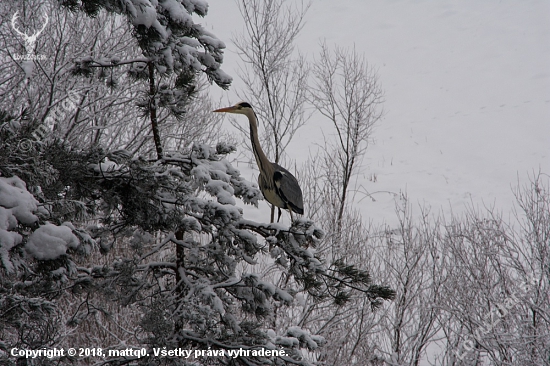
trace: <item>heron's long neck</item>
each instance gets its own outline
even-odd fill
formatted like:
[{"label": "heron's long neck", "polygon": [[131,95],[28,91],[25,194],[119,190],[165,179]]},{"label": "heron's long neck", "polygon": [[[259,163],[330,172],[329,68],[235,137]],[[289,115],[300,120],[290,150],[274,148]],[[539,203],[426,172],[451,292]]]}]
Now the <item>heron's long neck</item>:
[{"label": "heron's long neck", "polygon": [[253,150],[260,172],[260,173],[269,171],[271,167],[271,164],[267,158],[260,145],[258,135],[258,131],[257,120],[253,111],[246,114],[249,120],[250,128],[250,136]]}]

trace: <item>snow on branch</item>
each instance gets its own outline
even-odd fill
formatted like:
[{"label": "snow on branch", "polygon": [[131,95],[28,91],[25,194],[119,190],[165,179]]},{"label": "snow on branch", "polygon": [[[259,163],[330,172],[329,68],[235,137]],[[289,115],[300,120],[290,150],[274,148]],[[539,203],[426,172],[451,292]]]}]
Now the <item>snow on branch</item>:
[{"label": "snow on branch", "polygon": [[3,266],[10,274],[14,271],[14,265],[10,257],[10,250],[14,247],[22,242],[23,238],[19,233],[12,231],[20,224],[30,225],[36,222],[38,218],[34,213],[37,209],[38,201],[27,191],[25,183],[19,177],[14,176],[8,178],[4,177],[0,177],[0,259]]},{"label": "snow on branch", "polygon": [[24,224],[28,225],[32,224],[38,220],[37,216],[35,216],[33,212],[37,210],[38,201],[34,198],[32,194],[27,191],[26,184],[18,177],[14,176],[9,178],[0,177],[0,206],[8,210],[10,216],[7,216],[7,219],[11,220],[12,224],[15,219]]},{"label": "snow on branch", "polygon": [[122,63],[145,62],[154,62],[158,70],[162,72],[174,72],[178,73],[188,70],[205,73],[209,78],[222,88],[228,88],[233,79],[220,68],[223,61],[223,51],[226,45],[215,36],[193,21],[193,13],[204,17],[209,9],[206,2],[199,0],[166,0],[162,1],[144,0],[106,0],[102,2],[81,0],[59,1],[71,10],[81,10],[91,16],[95,16],[102,9],[115,14],[123,14],[134,28],[134,32],[144,56],[144,60],[117,61],[109,60],[81,60],[80,67],[84,70],[91,67],[111,67]]},{"label": "snow on branch", "polygon": [[59,226],[52,224],[46,224],[41,226],[31,234],[24,248],[35,258],[41,260],[52,260],[57,258],[62,255],[65,255],[68,248],[76,249],[79,245],[79,241],[70,228],[66,226]]},{"label": "snow on branch", "polygon": [[[0,258],[5,269],[10,273],[14,272],[14,265],[10,256],[10,250],[23,242],[23,235],[14,231],[20,223],[28,226],[33,225],[38,221],[38,217],[34,214],[38,209],[38,202],[31,193],[27,191],[26,184],[19,178],[14,176],[9,178],[0,177]],[[79,239],[73,233],[74,227],[70,223],[60,226],[48,223],[40,226],[26,239],[25,248],[32,257],[39,260],[52,260],[66,254],[68,248],[76,249],[80,243]]]}]

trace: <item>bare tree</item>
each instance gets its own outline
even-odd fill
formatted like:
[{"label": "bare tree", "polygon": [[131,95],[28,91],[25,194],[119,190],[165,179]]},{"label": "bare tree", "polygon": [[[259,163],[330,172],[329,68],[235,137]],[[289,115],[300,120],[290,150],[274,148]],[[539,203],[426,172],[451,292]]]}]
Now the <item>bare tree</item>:
[{"label": "bare tree", "polygon": [[382,114],[380,107],[383,95],[375,73],[363,57],[354,50],[348,51],[338,47],[331,53],[326,44],[322,44],[322,48],[319,58],[313,67],[314,83],[310,90],[309,99],[318,112],[330,120],[335,129],[337,143],[326,142],[325,167],[326,181],[337,196],[337,220],[341,222],[343,215],[350,184],[367,146],[374,124],[381,118]]},{"label": "bare tree", "polygon": [[373,231],[372,254],[369,262],[375,275],[387,280],[389,285],[396,290],[396,298],[385,310],[380,319],[379,349],[377,353],[393,365],[419,365],[425,356],[426,349],[437,337],[440,327],[438,319],[443,288],[446,281],[445,262],[446,257],[439,247],[441,240],[440,227],[441,223],[438,217],[432,218],[429,211],[422,209],[420,220],[413,220],[412,209],[406,196],[402,196],[396,211],[399,222],[396,228],[385,227],[379,237]]},{"label": "bare tree", "polygon": [[[305,109],[307,85],[309,72],[307,63],[302,55],[295,55],[294,43],[304,24],[304,18],[309,6],[302,1],[292,4],[285,0],[240,0],[238,5],[246,27],[244,33],[233,39],[245,66],[238,72],[246,87],[242,97],[252,103],[260,121],[265,124],[261,139],[267,155],[271,155],[274,163],[280,163],[286,149],[298,129],[304,125],[308,118]],[[232,124],[247,135],[247,130],[237,123]],[[274,222],[274,206],[271,210],[271,221]]]},{"label": "bare tree", "polygon": [[[356,265],[369,273],[385,286],[391,280],[375,272],[385,267],[375,266],[374,253],[371,249],[376,240],[372,235],[372,228],[365,224],[359,213],[349,203],[349,192],[354,188],[352,179],[359,169],[374,124],[379,120],[381,113],[378,108],[382,100],[382,93],[377,83],[377,78],[364,59],[354,51],[349,52],[338,48],[332,53],[324,43],[319,58],[312,68],[313,84],[309,89],[308,99],[316,111],[328,118],[334,128],[334,136],[325,135],[325,145],[319,148],[325,152],[309,159],[298,176],[304,183],[305,200],[309,206],[310,216],[324,228],[327,236],[315,249],[337,264]],[[303,302],[301,324],[310,327],[327,338],[329,346],[316,356],[319,362],[332,365],[351,364],[364,364],[377,365],[381,363],[378,341],[372,335],[380,332],[381,314],[386,314],[383,310],[373,311],[373,305],[365,298],[353,297],[348,305],[342,306],[329,302],[320,302],[306,297]],[[346,258],[345,263],[340,258]]]},{"label": "bare tree", "polygon": [[493,365],[538,365],[547,363],[550,343],[550,307],[548,270],[550,239],[550,203],[547,183],[539,176],[533,178],[530,186],[516,189],[516,195],[519,211],[515,213],[515,222],[508,223],[492,209],[487,209],[483,212],[471,209],[462,217],[455,217],[445,225],[445,233],[440,243],[441,251],[448,253],[444,268],[448,279],[444,285],[439,320],[444,337],[442,342],[437,342],[443,351],[435,361],[436,365],[481,365],[489,363]]},{"label": "bare tree", "polygon": [[541,175],[532,180],[530,185],[516,190],[518,206],[515,223],[507,223],[492,210],[469,210],[466,214],[446,219],[421,208],[420,219],[416,218],[406,200],[398,208],[399,226],[379,229],[364,226],[360,217],[354,218],[347,207],[342,222],[341,248],[332,255],[345,252],[350,263],[360,263],[359,268],[367,268],[376,282],[386,284],[397,291],[394,301],[372,313],[359,297],[348,305],[339,307],[332,304],[303,301],[301,325],[312,327],[327,338],[327,346],[318,356],[318,360],[333,365],[353,364],[412,365],[428,364],[449,366],[476,365],[542,365],[547,363],[550,344],[550,292],[548,271],[550,240],[550,203],[547,183]]}]

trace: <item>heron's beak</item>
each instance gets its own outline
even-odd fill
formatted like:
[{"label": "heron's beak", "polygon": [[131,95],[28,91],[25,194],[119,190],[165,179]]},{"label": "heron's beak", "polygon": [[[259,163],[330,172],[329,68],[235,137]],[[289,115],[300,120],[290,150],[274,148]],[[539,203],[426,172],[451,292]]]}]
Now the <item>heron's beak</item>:
[{"label": "heron's beak", "polygon": [[229,107],[223,108],[212,111],[215,112],[223,112],[234,113],[237,109],[237,107],[235,106],[231,106]]}]

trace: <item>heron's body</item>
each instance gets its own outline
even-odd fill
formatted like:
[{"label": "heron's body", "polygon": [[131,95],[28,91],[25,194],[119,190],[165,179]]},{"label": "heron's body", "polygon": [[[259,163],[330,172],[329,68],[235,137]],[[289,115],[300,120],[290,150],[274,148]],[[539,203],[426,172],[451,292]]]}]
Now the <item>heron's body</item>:
[{"label": "heron's body", "polygon": [[250,136],[253,150],[260,173],[258,177],[258,184],[266,200],[275,206],[289,211],[293,221],[292,211],[298,214],[304,214],[302,192],[296,179],[289,171],[277,164],[269,161],[263,151],[259,142],[257,121],[256,116],[249,103],[243,102],[231,107],[216,110],[215,112],[224,112],[242,114],[248,116],[250,127]]},{"label": "heron's body", "polygon": [[299,214],[303,214],[303,203],[301,190],[297,192],[296,187],[299,189],[298,183],[295,177],[287,170],[275,163],[271,163],[274,169],[273,178],[273,184],[270,183],[270,179],[261,173],[258,178],[258,183],[264,196],[267,201],[276,206]]}]

